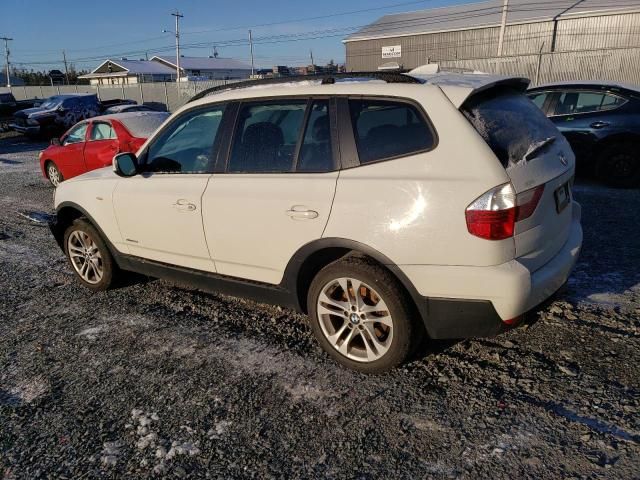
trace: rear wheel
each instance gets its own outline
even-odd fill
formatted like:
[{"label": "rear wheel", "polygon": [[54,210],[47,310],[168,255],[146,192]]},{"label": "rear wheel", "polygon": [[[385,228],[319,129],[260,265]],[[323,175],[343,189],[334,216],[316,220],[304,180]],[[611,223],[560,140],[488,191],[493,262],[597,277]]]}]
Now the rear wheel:
[{"label": "rear wheel", "polygon": [[621,188],[631,188],[640,185],[640,153],[638,153],[638,147],[632,143],[624,142],[607,148],[602,152],[598,166],[598,176],[610,186]]},{"label": "rear wheel", "polygon": [[66,229],[64,237],[64,246],[66,254],[77,278],[83,286],[94,291],[100,291],[108,289],[112,284],[117,268],[108,248],[96,229],[87,221],[81,218],[76,220]]},{"label": "rear wheel", "polygon": [[52,186],[56,187],[64,180],[62,175],[57,166],[54,162],[50,161],[46,163],[46,171],[47,177],[50,182]]},{"label": "rear wheel", "polygon": [[346,258],[333,263],[321,270],[313,280],[308,293],[308,304],[310,323],[315,335],[323,349],[338,362],[352,369],[368,373],[380,373],[391,369],[405,361],[422,338],[423,326],[415,321],[411,304],[404,290],[389,272],[375,263],[359,258]]}]

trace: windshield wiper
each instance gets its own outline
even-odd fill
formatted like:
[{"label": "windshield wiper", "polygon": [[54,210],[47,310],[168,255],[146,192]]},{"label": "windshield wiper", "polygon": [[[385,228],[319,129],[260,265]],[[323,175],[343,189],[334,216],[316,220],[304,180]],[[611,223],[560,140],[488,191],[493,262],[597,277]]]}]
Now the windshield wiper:
[{"label": "windshield wiper", "polygon": [[524,158],[525,161],[529,161],[531,159],[536,157],[543,149],[552,144],[556,141],[557,137],[549,137],[533,146],[527,153]]}]

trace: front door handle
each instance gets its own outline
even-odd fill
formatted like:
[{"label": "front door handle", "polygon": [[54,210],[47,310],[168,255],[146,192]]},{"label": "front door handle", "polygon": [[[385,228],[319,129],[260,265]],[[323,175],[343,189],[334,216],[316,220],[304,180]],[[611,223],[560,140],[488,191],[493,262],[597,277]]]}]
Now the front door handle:
[{"label": "front door handle", "polygon": [[609,126],[610,124],[609,122],[601,121],[597,121],[593,123],[590,126],[595,129],[600,129]]},{"label": "front door handle", "polygon": [[196,205],[192,203],[185,199],[179,199],[173,205],[173,207],[182,212],[186,212],[195,211],[196,209]]},{"label": "front door handle", "polygon": [[304,206],[301,205],[291,206],[291,209],[286,211],[286,214],[290,217],[295,220],[303,220],[314,219],[318,217],[319,213]]}]

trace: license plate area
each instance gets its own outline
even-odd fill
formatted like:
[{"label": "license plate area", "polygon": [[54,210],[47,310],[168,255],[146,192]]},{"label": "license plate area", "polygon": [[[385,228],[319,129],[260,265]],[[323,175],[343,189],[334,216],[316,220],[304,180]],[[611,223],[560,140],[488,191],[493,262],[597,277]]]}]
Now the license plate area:
[{"label": "license plate area", "polygon": [[556,209],[559,214],[569,205],[570,201],[570,194],[569,183],[568,181],[555,190],[554,195],[556,205]]}]

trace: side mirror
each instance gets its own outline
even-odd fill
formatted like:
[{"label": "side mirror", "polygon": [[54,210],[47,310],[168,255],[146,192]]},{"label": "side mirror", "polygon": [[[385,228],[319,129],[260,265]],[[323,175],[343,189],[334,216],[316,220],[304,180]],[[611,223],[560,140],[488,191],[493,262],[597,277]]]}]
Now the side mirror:
[{"label": "side mirror", "polygon": [[51,140],[50,144],[52,145],[59,146],[61,145],[61,140],[57,137],[53,137]]},{"label": "side mirror", "polygon": [[121,153],[114,156],[113,161],[113,169],[116,174],[122,177],[128,177],[135,176],[138,172],[138,164],[137,157],[132,153]]}]

